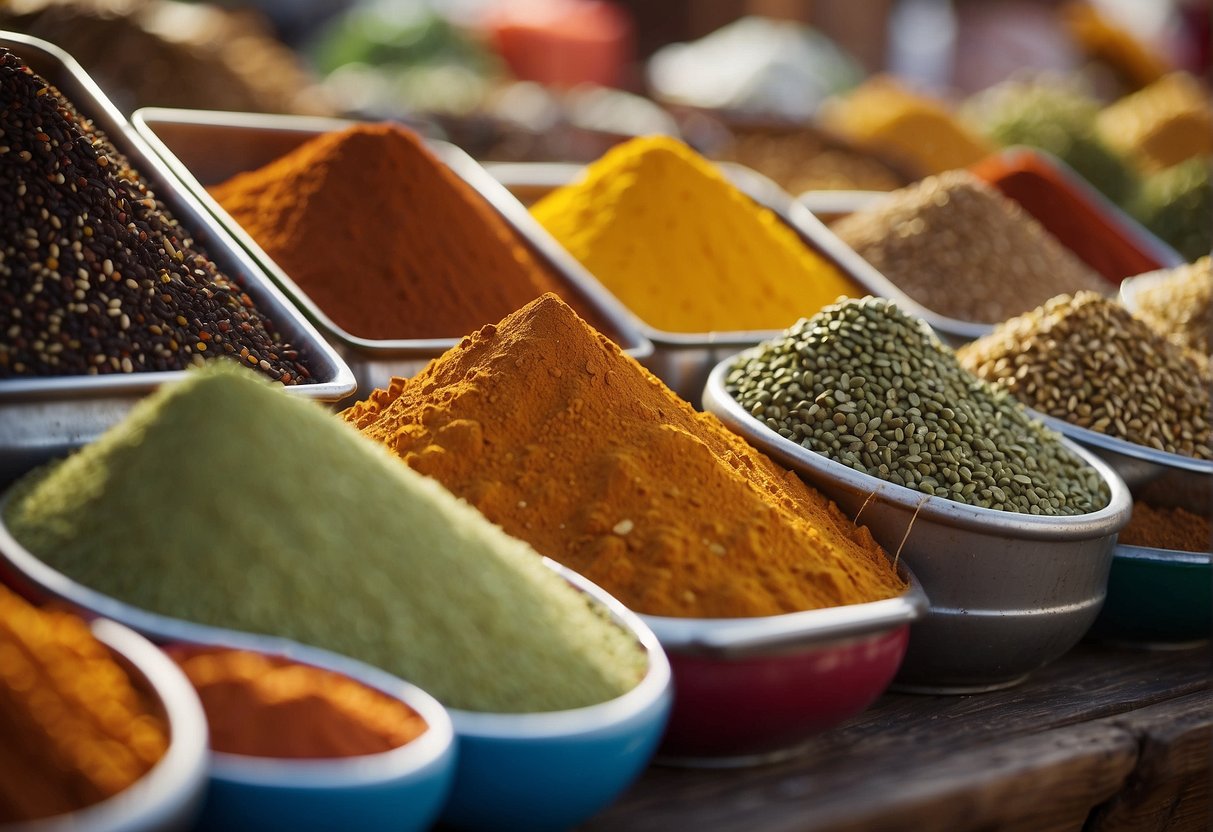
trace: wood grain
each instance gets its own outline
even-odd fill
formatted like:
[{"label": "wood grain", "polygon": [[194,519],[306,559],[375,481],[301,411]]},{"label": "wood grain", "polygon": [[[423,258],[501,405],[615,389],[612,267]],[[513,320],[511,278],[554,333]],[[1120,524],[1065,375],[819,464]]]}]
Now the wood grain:
[{"label": "wood grain", "polygon": [[953,697],[886,694],[871,709],[840,728],[817,737],[795,758],[767,766],[733,770],[693,770],[652,767],[620,802],[584,827],[593,830],[837,830],[1080,830],[1090,820],[1090,832],[1120,832],[1124,830],[1208,828],[1209,731],[1213,729],[1213,694],[1209,689],[1209,653],[1203,649],[1159,653],[1084,644],[1016,689],[978,695]]}]

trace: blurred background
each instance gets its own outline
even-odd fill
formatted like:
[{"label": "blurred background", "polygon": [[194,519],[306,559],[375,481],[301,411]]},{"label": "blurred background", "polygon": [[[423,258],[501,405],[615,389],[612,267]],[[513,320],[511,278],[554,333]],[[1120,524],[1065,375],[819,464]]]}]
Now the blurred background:
[{"label": "blurred background", "polygon": [[892,190],[929,173],[970,164],[997,146],[1029,143],[1058,155],[1111,199],[1178,247],[1185,233],[1203,247],[1209,232],[1172,228],[1208,214],[1213,125],[1209,115],[1210,0],[502,0],[268,0],[207,3],[176,0],[10,0],[0,8],[0,28],[30,33],[59,44],[73,54],[126,112],[149,105],[403,120],[427,134],[456,142],[478,159],[500,161],[589,161],[628,136],[658,132],[677,135],[711,158],[738,160],[767,174],[793,193],[814,189]]}]

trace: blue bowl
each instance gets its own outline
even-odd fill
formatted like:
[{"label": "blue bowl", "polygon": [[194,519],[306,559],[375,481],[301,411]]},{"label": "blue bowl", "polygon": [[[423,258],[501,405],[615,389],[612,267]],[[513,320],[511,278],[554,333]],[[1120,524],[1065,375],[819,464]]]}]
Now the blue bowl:
[{"label": "blue bowl", "polygon": [[292,660],[335,671],[407,704],[426,721],[428,729],[413,741],[386,752],[354,757],[322,760],[277,759],[211,752],[210,786],[199,829],[237,832],[280,828],[298,830],[366,829],[425,830],[435,821],[449,793],[454,771],[455,753],[451,720],[441,705],[429,695],[387,673],[346,658],[304,647],[295,647],[288,651]]},{"label": "blue bowl", "polygon": [[457,737],[458,757],[454,787],[441,820],[454,827],[473,830],[522,829],[540,831],[565,829],[582,822],[615,800],[647,766],[663,733],[669,714],[672,698],[670,665],[654,634],[635,614],[588,580],[548,560],[548,565],[605,609],[614,621],[634,635],[648,655],[648,671],[637,686],[622,696],[598,705],[565,711],[519,714],[503,714],[450,710]]}]

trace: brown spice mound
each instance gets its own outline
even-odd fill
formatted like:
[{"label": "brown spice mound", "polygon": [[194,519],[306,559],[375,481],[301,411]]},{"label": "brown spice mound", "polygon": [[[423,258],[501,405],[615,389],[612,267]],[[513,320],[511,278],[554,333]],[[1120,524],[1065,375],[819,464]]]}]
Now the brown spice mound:
[{"label": "brown spice mound", "polygon": [[1156,508],[1140,501],[1135,501],[1131,521],[1119,535],[1118,542],[1129,545],[1200,553],[1213,551],[1213,533],[1209,517],[1192,513],[1182,508]]},{"label": "brown spice mound", "polygon": [[593,580],[638,612],[679,617],[739,617],[768,615],[875,600],[896,595],[905,588],[866,528],[854,526],[835,504],[732,434],[714,416],[698,413],[549,294],[467,338],[412,379],[398,379],[343,414],[348,421],[395,452],[418,471],[434,477],[510,533]]},{"label": "brown spice mound", "polygon": [[965,170],[958,170],[935,176],[895,192],[831,225],[833,231],[914,300],[943,316],[984,323],[995,323],[1034,308],[1060,292],[1109,291],[1112,287],[1059,242],[1017,204]]},{"label": "brown spice mound", "polygon": [[239,175],[211,190],[215,198],[335,323],[354,335],[374,339],[454,338],[500,318],[543,293],[560,289],[491,207],[422,144],[412,132],[396,124],[360,125],[318,137],[262,168]]}]

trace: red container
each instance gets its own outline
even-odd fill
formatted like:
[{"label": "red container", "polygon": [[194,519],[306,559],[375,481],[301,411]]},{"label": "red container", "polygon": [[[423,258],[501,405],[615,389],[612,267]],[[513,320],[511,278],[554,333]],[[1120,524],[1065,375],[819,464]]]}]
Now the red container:
[{"label": "red container", "polygon": [[1178,253],[1120,210],[1059,160],[1040,151],[1024,148],[1013,148],[987,158],[970,167],[970,171],[1016,202],[1076,256],[1115,286],[1128,277],[1146,272],[1180,265],[1185,261]]},{"label": "red container", "polygon": [[663,763],[679,765],[722,767],[763,763],[795,754],[813,735],[839,724],[867,708],[889,686],[905,654],[909,638],[909,624],[923,613],[927,601],[915,578],[902,563],[899,572],[910,586],[902,596],[881,601],[754,619],[688,619],[642,616],[666,650],[673,672],[675,696],[671,719],[657,757]]}]

